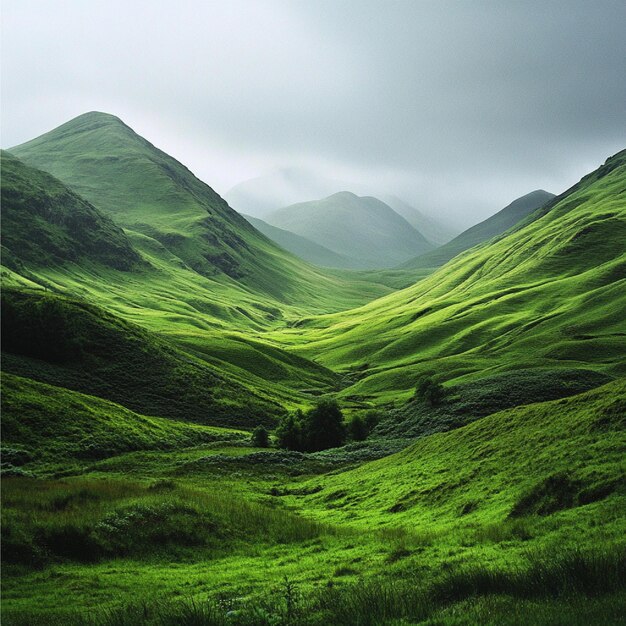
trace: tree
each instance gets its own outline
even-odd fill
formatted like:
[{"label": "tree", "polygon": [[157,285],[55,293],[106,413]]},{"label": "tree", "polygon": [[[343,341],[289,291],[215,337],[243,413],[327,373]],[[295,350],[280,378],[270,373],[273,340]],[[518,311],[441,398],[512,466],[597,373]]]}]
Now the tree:
[{"label": "tree", "polygon": [[299,409],[295,414],[290,414],[283,417],[275,431],[276,441],[277,445],[281,448],[299,451],[303,449],[302,442],[302,413]]},{"label": "tree", "polygon": [[269,447],[269,435],[267,430],[263,426],[259,425],[254,430],[252,434],[251,441],[253,446],[263,448]]},{"label": "tree", "polygon": [[366,439],[369,433],[366,424],[364,420],[360,415],[355,415],[348,423],[348,435],[352,441],[362,441]]},{"label": "tree", "polygon": [[435,381],[430,377],[424,377],[419,380],[415,391],[414,398],[421,399],[431,406],[438,406],[445,396],[445,390],[441,384]]},{"label": "tree", "polygon": [[346,441],[346,429],[343,420],[343,414],[336,400],[325,399],[319,401],[315,407],[304,415],[302,426],[302,442],[304,450],[313,452],[340,446]]}]

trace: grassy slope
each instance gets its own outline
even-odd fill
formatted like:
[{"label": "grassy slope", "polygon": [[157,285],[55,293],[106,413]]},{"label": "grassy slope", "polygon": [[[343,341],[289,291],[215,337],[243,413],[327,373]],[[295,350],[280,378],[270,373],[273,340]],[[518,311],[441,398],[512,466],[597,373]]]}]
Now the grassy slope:
[{"label": "grassy slope", "polygon": [[[156,335],[87,303],[37,291],[23,292],[4,289],[2,304],[3,370],[108,399],[143,413],[211,424],[251,426],[260,422],[270,423],[283,409],[274,398],[255,391],[253,386],[245,386],[216,367],[183,351]],[[300,375],[311,374],[304,382],[314,387],[321,382],[332,382],[332,375],[303,361]],[[282,359],[279,353],[276,357],[277,364]]]},{"label": "grassy slope", "polygon": [[49,174],[28,166],[5,151],[1,151],[2,185],[1,189],[3,262],[22,269],[24,263],[40,266],[51,265],[66,261],[76,262],[86,258],[120,270],[129,270],[139,263],[140,259],[122,230],[108,218]]},{"label": "grassy slope", "polygon": [[280,246],[306,261],[324,267],[349,268],[353,263],[349,259],[326,248],[306,238],[283,229],[274,226],[260,219],[245,215],[244,216],[254,227]]},{"label": "grassy slope", "polygon": [[[320,476],[303,483],[258,466],[258,477],[217,476],[212,465],[188,481],[181,473],[173,480],[144,483],[99,475],[62,481],[8,481],[3,493],[8,566],[43,559],[44,569],[11,570],[4,582],[4,616],[9,624],[78,623],[80,610],[95,610],[106,625],[118,623],[114,614],[98,613],[103,608],[147,600],[120,623],[182,623],[178,610],[199,611],[207,595],[218,599],[212,622],[206,615],[192,623],[221,624],[232,623],[353,624],[357,613],[364,624],[381,624],[405,616],[409,623],[465,624],[458,614],[484,624],[577,624],[572,593],[583,600],[585,624],[614,624],[625,598],[610,594],[616,587],[612,561],[603,554],[623,555],[624,468],[626,388],[622,380],[572,398],[502,412],[455,431],[426,437],[402,453],[344,472]],[[284,575],[298,597],[293,617],[285,619]],[[260,497],[269,485],[286,484],[285,495]],[[60,588],[72,587],[72,597],[61,602]],[[237,614],[223,615],[230,609],[244,609],[239,622]],[[582,536],[590,561],[579,551]],[[197,609],[184,609],[193,598]],[[256,618],[243,619],[256,608]],[[152,461],[158,477],[158,458]],[[280,510],[283,501],[292,511]]]},{"label": "grassy slope", "polygon": [[621,152],[588,176],[546,214],[517,231],[466,252],[418,284],[357,309],[340,314],[305,320],[294,328],[280,333],[279,340],[292,343],[304,355],[321,355],[321,362],[336,369],[358,365],[360,381],[345,393],[381,396],[390,400],[414,387],[417,376],[427,373],[446,381],[501,370],[531,367],[579,367],[584,364],[617,375],[624,375],[623,357],[626,333],[624,324],[626,259],[623,243],[626,237],[626,208],[624,185],[626,178],[626,152]]},{"label": "grassy slope", "polygon": [[387,205],[373,197],[359,197],[349,192],[340,192],[322,200],[299,203],[273,211],[266,219],[271,225],[288,230],[353,260],[353,268],[371,268],[390,267],[398,264],[414,255],[431,249],[432,245],[403,218]]},{"label": "grassy slope", "polygon": [[[316,494],[303,497],[300,505],[317,512],[329,521],[363,525],[399,525],[435,532],[452,528],[471,528],[479,523],[502,522],[509,518],[535,514],[544,515],[560,512],[568,522],[590,516],[612,528],[611,533],[626,529],[623,518],[615,525],[615,513],[626,504],[624,454],[626,450],[626,382],[620,380],[586,393],[565,399],[515,408],[488,416],[460,429],[423,438],[404,451],[344,473],[315,480]],[[597,509],[610,496],[614,513],[601,521]]]},{"label": "grassy slope", "polygon": [[133,236],[133,243],[149,258],[156,257],[169,268],[169,281],[183,280],[179,270],[211,278],[216,291],[228,294],[231,301],[245,301],[245,292],[286,305],[336,310],[381,293],[381,286],[352,285],[342,277],[328,274],[303,262],[279,248],[258,232],[242,217],[234,211],[207,185],[195,177],[188,169],[135,133],[119,119],[111,115],[93,112],[82,115],[40,137],[11,150],[24,161],[53,174],[104,212],[110,215]]},{"label": "grassy slope", "polygon": [[554,198],[554,194],[541,190],[536,190],[517,199],[509,205],[482,222],[468,229],[436,250],[421,255],[407,262],[402,266],[408,269],[427,268],[433,268],[441,266],[459,254],[510,229],[526,217]]},{"label": "grassy slope", "polygon": [[2,377],[3,451],[3,469],[8,465],[29,469],[55,468],[67,472],[75,461],[93,461],[137,450],[173,450],[214,441],[241,441],[249,437],[242,431],[206,426],[141,415],[109,401],[5,373]]}]

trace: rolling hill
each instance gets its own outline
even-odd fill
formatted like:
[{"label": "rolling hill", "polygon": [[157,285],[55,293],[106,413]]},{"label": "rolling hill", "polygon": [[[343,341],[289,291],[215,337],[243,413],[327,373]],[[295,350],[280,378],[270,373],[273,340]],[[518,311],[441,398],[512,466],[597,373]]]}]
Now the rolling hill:
[{"label": "rolling hill", "polygon": [[39,291],[24,292],[4,289],[2,301],[3,371],[107,399],[146,414],[214,425],[249,426],[262,421],[270,425],[283,410],[278,403],[225,375],[223,369],[181,350],[163,338],[101,309],[93,304]]},{"label": "rolling hill", "polygon": [[536,190],[519,198],[489,218],[468,229],[444,245],[432,251],[416,257],[405,263],[403,267],[411,269],[422,268],[433,268],[441,266],[459,254],[479,244],[505,232],[554,198],[554,194],[541,190]]},{"label": "rolling hill", "polygon": [[513,369],[540,367],[588,367],[614,375],[625,375],[623,356],[626,345],[626,331],[623,314],[626,307],[626,196],[626,151],[621,151],[563,195],[548,210],[515,231],[466,251],[425,279],[408,288],[351,311],[302,321],[289,331],[280,332],[282,342],[290,342],[302,355],[318,355],[321,362],[336,370],[352,371],[357,381],[343,392],[346,397],[392,401],[410,392],[421,375],[433,375],[444,382],[467,380]]},{"label": "rolling hill", "polygon": [[322,200],[295,204],[272,212],[265,218],[271,225],[288,230],[327,248],[336,253],[353,260],[353,267],[361,269],[391,267],[414,255],[431,249],[432,245],[403,218],[382,201],[372,197],[360,197],[350,192],[343,191]]}]

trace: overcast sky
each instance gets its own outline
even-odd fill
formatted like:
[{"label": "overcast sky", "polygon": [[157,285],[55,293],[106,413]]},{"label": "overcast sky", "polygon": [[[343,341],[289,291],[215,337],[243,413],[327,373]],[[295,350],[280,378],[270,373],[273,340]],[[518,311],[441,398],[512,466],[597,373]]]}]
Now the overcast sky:
[{"label": "overcast sky", "polygon": [[116,114],[138,132],[188,166],[221,194],[237,183],[277,167],[297,166],[334,179],[364,182],[467,225],[488,216],[518,196],[539,187],[558,193],[626,145],[626,4],[623,0],[450,2],[391,1],[157,0],[2,0],[2,146],[6,148],[36,136],[85,111],[98,110]]}]

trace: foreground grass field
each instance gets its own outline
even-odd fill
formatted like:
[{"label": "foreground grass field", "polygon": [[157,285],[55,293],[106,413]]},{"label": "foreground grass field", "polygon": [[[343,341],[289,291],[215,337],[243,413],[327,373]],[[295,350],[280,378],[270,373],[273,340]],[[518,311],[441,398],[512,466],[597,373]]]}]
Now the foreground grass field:
[{"label": "foreground grass field", "polygon": [[[401,453],[351,469],[294,477],[278,452],[276,464],[245,463],[246,454],[259,454],[228,432],[225,445],[239,447],[240,471],[219,472],[219,465],[191,463],[185,440],[169,451],[154,451],[129,474],[123,455],[91,464],[60,480],[19,477],[5,479],[3,492],[4,562],[4,621],[9,624],[78,623],[304,624],[467,623],[470,614],[480,623],[577,623],[620,624],[625,606],[626,543],[624,474],[626,386],[619,381],[584,394],[494,414],[453,432],[430,435]],[[72,597],[58,595],[71,588]]]}]

